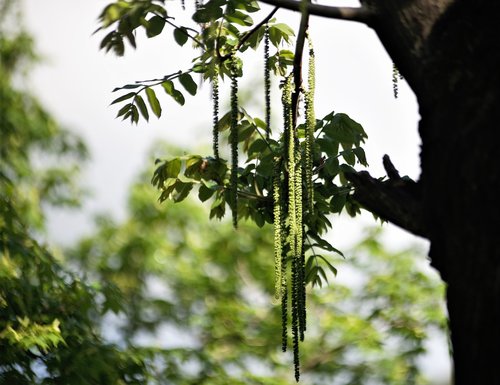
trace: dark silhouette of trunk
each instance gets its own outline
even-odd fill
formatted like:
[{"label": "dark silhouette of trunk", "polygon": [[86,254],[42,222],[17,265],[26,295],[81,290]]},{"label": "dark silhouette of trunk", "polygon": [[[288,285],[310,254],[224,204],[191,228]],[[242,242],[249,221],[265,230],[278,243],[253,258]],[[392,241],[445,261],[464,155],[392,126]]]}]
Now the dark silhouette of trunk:
[{"label": "dark silhouette of trunk", "polygon": [[[352,175],[352,181],[359,186],[357,199],[368,208],[398,225],[430,240],[431,244],[430,255],[431,263],[440,273],[447,286],[447,299],[454,365],[455,385],[500,384],[500,211],[498,207],[500,196],[499,146],[500,130],[500,26],[499,15],[500,5],[497,1],[459,0],[419,0],[366,0],[365,5],[372,6],[376,14],[372,25],[394,61],[415,92],[419,103],[421,118],[419,129],[422,141],[421,154],[421,179],[416,183],[391,179],[385,183],[377,182],[367,174]],[[393,201],[388,205],[387,196]]]}]

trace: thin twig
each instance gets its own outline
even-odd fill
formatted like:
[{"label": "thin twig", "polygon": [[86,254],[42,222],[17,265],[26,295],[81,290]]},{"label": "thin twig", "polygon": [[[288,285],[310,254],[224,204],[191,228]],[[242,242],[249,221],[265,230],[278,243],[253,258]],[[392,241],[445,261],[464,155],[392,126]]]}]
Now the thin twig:
[{"label": "thin twig", "polygon": [[[252,30],[248,31],[239,42],[236,47],[234,51],[238,51],[249,38],[261,27],[270,20],[279,9],[280,7],[276,6],[264,19],[252,28]],[[228,59],[231,55],[232,54],[227,54],[223,56],[220,56],[220,60],[223,61]]]},{"label": "thin twig", "polygon": [[259,23],[251,30],[245,34],[245,35],[238,44],[236,50],[240,49],[243,45],[251,36],[254,33],[261,27],[269,21],[279,9],[278,5],[270,12],[271,13]]},{"label": "thin twig", "polygon": [[170,17],[165,17],[159,14],[154,14],[159,17],[160,17],[167,23],[171,26],[177,29],[178,29],[189,38],[196,42],[200,47],[205,48],[205,45],[200,41],[193,36],[186,31],[190,30],[196,33],[198,33],[197,31],[191,28],[182,26],[183,27],[180,27],[168,20],[169,18]]}]

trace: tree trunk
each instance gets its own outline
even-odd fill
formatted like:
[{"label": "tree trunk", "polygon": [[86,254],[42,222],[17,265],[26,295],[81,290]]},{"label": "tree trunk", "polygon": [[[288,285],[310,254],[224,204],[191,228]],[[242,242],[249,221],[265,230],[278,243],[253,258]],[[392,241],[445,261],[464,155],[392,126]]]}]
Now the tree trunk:
[{"label": "tree trunk", "polygon": [[[430,256],[432,265],[439,271],[447,286],[447,299],[456,385],[500,384],[500,238],[500,214],[497,204],[500,195],[499,148],[497,139],[500,135],[500,24],[498,20],[500,5],[498,1],[464,0],[447,1],[431,0],[371,0],[363,3],[374,8],[377,15],[372,25],[391,56],[417,95],[421,117],[419,128],[422,141],[421,160],[422,172],[413,204],[417,208],[404,212],[406,216],[413,214],[416,224],[405,226],[409,217],[394,220],[391,216],[401,217],[400,212],[386,213],[385,208],[373,201],[379,192],[392,187],[401,190],[401,186],[379,183],[379,189],[368,188],[366,183],[375,181],[367,175],[356,175],[351,180],[360,187],[358,193],[359,201],[372,211],[413,232],[427,237],[431,242]],[[393,191],[394,207],[397,207],[399,193]],[[413,207],[405,202],[404,207]]]}]

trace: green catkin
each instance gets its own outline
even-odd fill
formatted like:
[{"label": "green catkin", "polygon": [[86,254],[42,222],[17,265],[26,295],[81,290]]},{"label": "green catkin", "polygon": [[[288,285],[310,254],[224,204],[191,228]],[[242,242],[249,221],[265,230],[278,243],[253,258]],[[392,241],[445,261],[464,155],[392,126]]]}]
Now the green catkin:
[{"label": "green catkin", "polygon": [[238,175],[238,98],[237,94],[238,90],[236,59],[233,53],[231,60],[231,95],[230,99],[231,107],[231,123],[230,127],[231,145],[231,158],[232,160],[231,165],[230,188],[230,196],[232,212],[232,219],[234,228],[237,228],[238,219],[237,215],[238,203],[237,189]]},{"label": "green catkin", "polygon": [[289,231],[288,236],[289,252],[289,256],[292,262],[291,283],[291,300],[292,322],[293,351],[295,375],[295,378],[298,382],[300,375],[299,346],[299,315],[301,314],[300,299],[300,284],[299,271],[300,247],[302,235],[301,211],[302,210],[301,195],[301,174],[300,153],[296,146],[295,128],[293,127],[292,110],[291,106],[292,102],[292,88],[291,77],[289,77],[285,85],[286,89],[286,104],[288,105],[289,116],[287,120],[288,125],[286,128],[288,132],[288,150],[287,154],[288,158],[288,219]]},{"label": "green catkin", "polygon": [[[286,353],[288,341],[288,283],[287,276],[288,256],[285,251],[287,246],[286,243],[286,239],[283,235],[281,239],[282,240],[281,265],[281,300],[282,322],[282,351]],[[282,230],[286,229],[286,222],[284,213],[285,213],[287,203],[282,193],[281,202],[281,228]]]},{"label": "green catkin", "polygon": [[303,208],[302,203],[302,169],[301,156],[299,150],[295,155],[294,185],[295,199],[295,205],[296,213],[295,211],[296,230],[295,235],[296,239],[295,250],[295,256],[297,257],[302,254],[302,231],[303,225],[302,216],[303,218],[302,212]]},{"label": "green catkin", "polygon": [[274,226],[274,245],[275,267],[275,299],[277,300],[281,298],[282,294],[282,250],[283,252],[282,243],[282,217],[281,208],[282,204],[281,184],[281,170],[279,158],[275,158],[273,181]]},{"label": "green catkin", "polygon": [[265,102],[265,112],[266,134],[266,139],[270,139],[269,138],[271,131],[271,90],[270,72],[269,49],[269,26],[270,25],[266,24],[264,38],[264,68]]},{"label": "green catkin", "polygon": [[[286,278],[283,278],[284,286],[281,297],[282,333],[282,351],[285,352],[287,351],[288,343],[288,292],[286,286]],[[282,263],[282,277],[286,274],[286,263]],[[286,259],[286,256],[283,257]]]},{"label": "green catkin", "polygon": [[[287,219],[285,224],[285,209],[282,213],[282,228],[285,232],[282,237],[283,242],[282,251],[282,259],[281,264],[282,270],[281,274],[282,282],[281,300],[282,322],[282,349],[285,353],[287,349],[288,339],[288,295],[287,272],[287,266],[288,256],[293,249],[290,244],[290,206],[288,201],[290,196],[289,185],[290,176],[285,171],[283,183],[284,190],[280,199],[282,207],[287,206],[286,211],[286,215]],[[282,101],[283,107],[284,140],[283,163],[282,167],[286,169],[289,165],[289,143],[292,142],[291,138],[293,129],[292,126],[292,111],[291,107],[292,99],[292,77],[288,75],[283,85]]]},{"label": "green catkin", "polygon": [[212,90],[213,112],[213,153],[215,158],[219,160],[219,87],[218,70],[215,66],[214,73],[212,79]]},{"label": "green catkin", "polygon": [[295,168],[293,177],[294,181],[295,207],[295,229],[291,235],[294,237],[293,267],[292,276],[293,293],[292,302],[292,326],[293,340],[294,360],[295,378],[299,382],[300,372],[299,347],[299,340],[303,339],[302,318],[303,313],[302,292],[302,276],[301,272],[302,238],[302,178],[300,152],[295,153]]},{"label": "green catkin", "polygon": [[304,342],[304,336],[306,329],[307,314],[306,309],[306,294],[305,259],[305,255],[302,243],[302,253],[300,257],[300,268],[299,273],[300,289],[299,298],[301,305],[301,311],[299,315],[299,324],[300,340]]},{"label": "green catkin", "polygon": [[313,170],[313,159],[314,133],[316,122],[314,108],[315,80],[315,55],[310,36],[308,35],[309,52],[308,73],[308,89],[305,95],[305,115],[306,122],[305,124],[306,128],[305,161],[305,174],[308,207],[308,211],[312,214],[314,205]]},{"label": "green catkin", "polygon": [[294,255],[296,261],[297,299],[297,305],[298,327],[301,342],[304,340],[305,322],[305,294],[304,275],[305,275],[303,261],[303,218],[302,191],[303,187],[302,178],[302,164],[300,154],[299,152],[296,159],[295,182],[295,187],[296,217],[297,231],[295,245],[296,249]]},{"label": "green catkin", "polygon": [[299,337],[299,312],[300,314],[299,305],[299,291],[298,262],[298,258],[294,258],[292,264],[292,326],[293,348],[293,355],[295,378],[298,383],[300,376],[300,370]]},{"label": "green catkin", "polygon": [[[280,168],[286,167],[286,171],[283,176],[283,181],[279,179],[282,188],[279,196],[275,194],[275,211],[278,200],[282,202],[279,209],[282,218],[286,216],[286,225],[282,219],[280,230],[280,235],[282,243],[280,251],[281,255],[281,274],[282,288],[281,292],[282,306],[282,349],[286,351],[288,334],[288,301],[291,301],[291,325],[295,379],[299,382],[300,374],[300,361],[299,342],[304,339],[304,333],[306,329],[305,290],[305,268],[303,246],[304,233],[303,218],[304,207],[302,203],[304,194],[304,184],[302,179],[304,174],[305,162],[301,152],[293,121],[292,95],[293,83],[292,76],[288,76],[284,82],[282,99],[284,115],[284,144],[283,163]],[[287,268],[287,260],[291,265],[291,281],[289,288],[286,282]]]},{"label": "green catkin", "polygon": [[399,71],[395,64],[393,62],[392,76],[393,90],[394,98],[396,99],[398,98],[399,88],[398,81],[400,77]]}]

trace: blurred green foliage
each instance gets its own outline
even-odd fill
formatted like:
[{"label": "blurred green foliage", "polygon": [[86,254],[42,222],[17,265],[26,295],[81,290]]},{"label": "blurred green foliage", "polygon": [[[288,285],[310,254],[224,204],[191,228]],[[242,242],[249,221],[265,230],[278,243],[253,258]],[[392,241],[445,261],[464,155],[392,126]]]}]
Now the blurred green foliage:
[{"label": "blurred green foliage", "polygon": [[[260,228],[245,220],[236,231],[226,221],[216,225],[206,220],[206,210],[188,199],[182,205],[154,203],[155,191],[148,184],[146,174],[131,189],[129,204],[129,217],[124,223],[114,223],[110,219],[100,218],[96,235],[84,240],[70,254],[70,259],[93,280],[100,282],[114,282],[124,296],[120,304],[109,304],[118,314],[106,320],[120,330],[118,339],[150,355],[148,362],[156,374],[155,382],[171,384],[288,384],[294,380],[290,368],[292,357],[281,353],[281,317],[279,307],[273,304],[273,243],[271,226]],[[416,360],[425,352],[425,345],[430,329],[444,330],[445,322],[442,285],[438,277],[425,271],[424,254],[414,249],[395,252],[388,252],[379,241],[380,230],[367,231],[365,239],[347,254],[346,260],[331,256],[346,275],[344,286],[326,272],[330,285],[308,289],[308,339],[302,346],[303,382],[307,384],[427,384],[419,371]]]},{"label": "blurred green foliage", "polygon": [[19,28],[21,24],[18,13],[19,2],[2,0],[0,4],[0,383],[12,385],[23,384],[128,384],[144,383],[144,365],[141,358],[131,352],[117,350],[115,346],[104,341],[99,332],[98,316],[103,310],[98,300],[100,292],[69,272],[37,239],[44,227],[43,204],[59,206],[78,206],[81,196],[77,178],[80,162],[85,158],[86,150],[82,141],[74,135],[61,128],[33,96],[23,88],[24,73],[34,60],[33,43],[28,34]]},{"label": "blurred green foliage", "polygon": [[1,0],[0,5],[0,125],[1,132],[0,151],[1,176],[15,182],[17,208],[35,229],[42,230],[43,224],[42,204],[61,206],[77,206],[82,195],[75,178],[79,171],[79,165],[87,157],[87,150],[80,138],[68,131],[61,128],[33,95],[22,86],[27,82],[25,74],[36,61],[32,37],[21,26],[22,22],[17,14],[19,3],[8,0]]}]

